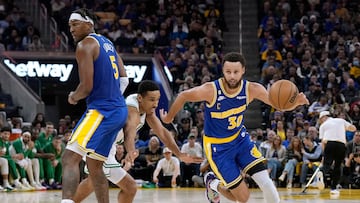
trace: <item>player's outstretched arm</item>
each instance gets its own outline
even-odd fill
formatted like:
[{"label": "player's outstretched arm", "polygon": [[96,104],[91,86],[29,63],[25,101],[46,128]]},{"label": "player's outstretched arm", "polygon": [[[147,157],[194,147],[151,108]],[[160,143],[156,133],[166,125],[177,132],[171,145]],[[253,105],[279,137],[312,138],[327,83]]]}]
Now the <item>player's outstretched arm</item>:
[{"label": "player's outstretched arm", "polygon": [[132,166],[134,164],[134,160],[136,159],[138,155],[138,151],[135,147],[136,129],[140,121],[140,118],[139,113],[135,107],[128,106],[128,116],[126,124],[123,130],[124,132],[124,146],[127,152],[126,158],[126,162],[130,162]]},{"label": "player's outstretched arm", "polygon": [[160,114],[161,120],[165,123],[171,123],[176,115],[183,107],[186,102],[196,102],[205,101],[208,103],[210,103],[214,95],[214,86],[212,82],[209,82],[199,86],[180,92],[171,106],[169,112],[167,112],[163,109],[160,109]]},{"label": "player's outstretched arm", "polygon": [[173,153],[176,156],[182,161],[188,163],[201,163],[203,159],[204,158],[192,157],[185,153],[182,153],[179,149],[172,134],[164,127],[159,119],[155,114],[150,114],[152,115],[147,115],[146,120],[149,126],[160,139]]}]

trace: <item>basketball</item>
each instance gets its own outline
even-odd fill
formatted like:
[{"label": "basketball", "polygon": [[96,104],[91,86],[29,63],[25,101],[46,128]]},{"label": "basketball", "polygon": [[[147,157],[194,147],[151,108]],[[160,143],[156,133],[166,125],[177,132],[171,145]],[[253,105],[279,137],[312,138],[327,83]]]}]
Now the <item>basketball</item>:
[{"label": "basketball", "polygon": [[281,111],[285,111],[294,109],[296,104],[296,100],[299,93],[298,89],[294,83],[288,80],[278,80],[270,87],[269,94],[269,99],[275,108]]}]

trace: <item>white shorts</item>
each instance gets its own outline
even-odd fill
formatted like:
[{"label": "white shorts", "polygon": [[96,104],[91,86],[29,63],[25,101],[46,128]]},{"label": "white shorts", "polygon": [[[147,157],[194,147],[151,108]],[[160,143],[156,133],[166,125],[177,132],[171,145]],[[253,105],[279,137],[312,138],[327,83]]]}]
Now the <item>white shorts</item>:
[{"label": "white shorts", "polygon": [[[119,183],[126,175],[127,173],[116,160],[114,156],[110,156],[112,157],[108,157],[108,158],[103,164],[103,171],[108,180],[115,184]],[[86,165],[85,164],[84,172],[87,174],[89,174],[89,172]]]}]

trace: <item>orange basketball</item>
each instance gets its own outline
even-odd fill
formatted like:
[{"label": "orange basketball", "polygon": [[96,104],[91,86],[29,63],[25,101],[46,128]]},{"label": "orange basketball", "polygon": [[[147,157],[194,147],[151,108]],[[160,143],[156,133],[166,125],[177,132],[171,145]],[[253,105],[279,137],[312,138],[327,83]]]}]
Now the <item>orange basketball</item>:
[{"label": "orange basketball", "polygon": [[279,110],[282,111],[293,110],[291,109],[295,108],[296,102],[297,97],[299,93],[298,89],[294,83],[288,80],[278,80],[270,87],[269,94],[269,99],[273,106],[274,107]]}]

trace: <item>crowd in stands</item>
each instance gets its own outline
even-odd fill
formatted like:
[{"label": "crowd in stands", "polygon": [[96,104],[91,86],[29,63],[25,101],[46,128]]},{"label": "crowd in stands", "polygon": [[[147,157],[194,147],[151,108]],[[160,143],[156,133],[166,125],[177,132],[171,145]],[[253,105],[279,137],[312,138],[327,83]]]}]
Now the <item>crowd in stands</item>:
[{"label": "crowd in stands", "polygon": [[[360,32],[360,6],[351,1],[341,0],[264,0],[259,2],[259,71],[261,75],[260,83],[269,88],[276,80],[285,79],[293,81],[301,91],[305,93],[311,104],[307,107],[301,107],[292,112],[281,112],[263,105],[264,127],[250,131],[250,137],[266,158],[270,176],[277,186],[302,187],[321,160],[321,145],[318,135],[318,114],[324,110],[329,110],[334,117],[341,117],[352,122],[360,130],[360,99],[359,95],[360,73],[360,43],[358,39]],[[101,4],[96,1],[77,0],[71,1],[43,1],[58,22],[67,22],[68,12],[81,7],[87,7],[99,12],[100,24],[97,28],[98,32],[109,37],[115,44],[120,53],[161,53],[175,80],[172,86],[174,94],[220,77],[223,41],[222,32],[227,30],[223,17],[223,1],[200,0],[192,1],[179,0],[138,1],[105,1]],[[5,143],[5,153],[0,151],[0,156],[6,159],[9,164],[13,162],[15,167],[2,174],[4,188],[10,191],[13,186],[19,190],[34,189],[61,189],[61,161],[59,157],[76,122],[69,115],[61,119],[57,125],[47,122],[44,115],[38,114],[27,131],[22,125],[13,128],[23,129],[20,137],[11,141],[6,139],[8,132],[4,122],[2,127],[0,147]],[[176,186],[184,187],[203,186],[201,175],[209,169],[208,163],[198,164],[172,163],[172,171],[157,171],[169,160],[168,151],[151,130],[139,134],[135,143],[141,153],[129,173],[135,178],[171,187]],[[203,103],[187,103],[177,118],[176,125],[166,126],[173,135],[182,151],[192,155],[204,157],[202,147],[203,123],[204,125]],[[347,157],[344,161],[342,187],[360,187],[360,131],[354,134],[348,133]],[[14,152],[12,145],[20,139],[27,152]],[[119,142],[116,157],[121,164],[124,157],[124,147]],[[167,179],[162,183],[164,173],[174,175],[174,180]],[[65,32],[68,28],[66,23],[59,27]],[[24,142],[30,132],[32,141]],[[30,160],[21,165],[23,159]],[[248,185],[253,185],[249,178]],[[8,181],[14,185],[7,185]],[[9,44],[4,44],[7,49]]]}]

